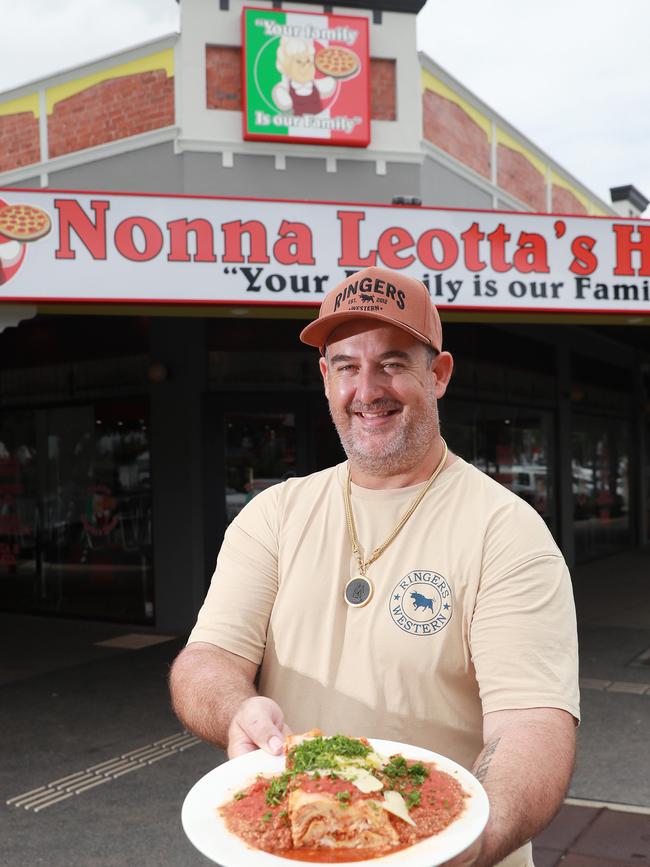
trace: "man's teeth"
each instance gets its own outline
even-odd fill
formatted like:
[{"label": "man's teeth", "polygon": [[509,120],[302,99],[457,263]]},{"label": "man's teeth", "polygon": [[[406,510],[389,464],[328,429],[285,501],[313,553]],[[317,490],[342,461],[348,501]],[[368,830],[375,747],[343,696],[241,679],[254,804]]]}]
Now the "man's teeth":
[{"label": "man's teeth", "polygon": [[362,417],[367,418],[384,417],[390,415],[392,411],[383,411],[385,412],[365,413],[360,413]]}]

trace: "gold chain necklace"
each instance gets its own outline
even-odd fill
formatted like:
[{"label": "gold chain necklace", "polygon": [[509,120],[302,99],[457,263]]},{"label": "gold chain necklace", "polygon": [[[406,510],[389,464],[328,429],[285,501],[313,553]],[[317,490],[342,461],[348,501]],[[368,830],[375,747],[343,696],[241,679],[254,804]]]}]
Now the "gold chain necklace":
[{"label": "gold chain necklace", "polygon": [[374,588],[372,583],[366,574],[367,567],[376,561],[395,539],[418,506],[444,467],[448,454],[448,449],[445,440],[441,438],[443,445],[443,454],[434,471],[407,511],[384,542],[371,553],[369,557],[365,559],[358,541],[351,503],[351,470],[349,465],[347,479],[344,489],[344,500],[348,532],[353,551],[359,567],[359,574],[351,578],[345,586],[344,595],[345,601],[352,607],[361,607],[367,604],[373,596]]}]

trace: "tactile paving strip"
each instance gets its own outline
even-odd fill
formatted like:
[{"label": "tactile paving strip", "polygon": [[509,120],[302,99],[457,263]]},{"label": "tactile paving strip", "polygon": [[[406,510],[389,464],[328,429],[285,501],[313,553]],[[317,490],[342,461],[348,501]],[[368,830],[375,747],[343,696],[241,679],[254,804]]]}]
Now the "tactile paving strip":
[{"label": "tactile paving strip", "polygon": [[123,754],[78,772],[56,780],[8,799],[5,803],[17,807],[22,807],[35,813],[71,797],[75,795],[79,795],[102,784],[107,783],[133,771],[146,767],[160,760],[181,752],[188,748],[201,743],[200,739],[187,732],[182,732],[129,752]]}]

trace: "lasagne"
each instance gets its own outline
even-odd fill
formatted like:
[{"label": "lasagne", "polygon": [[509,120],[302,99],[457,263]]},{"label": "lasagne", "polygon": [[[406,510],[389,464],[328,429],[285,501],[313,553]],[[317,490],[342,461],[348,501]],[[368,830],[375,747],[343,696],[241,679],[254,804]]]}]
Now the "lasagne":
[{"label": "lasagne", "polygon": [[354,861],[377,857],[408,846],[442,831],[463,813],[467,795],[457,780],[431,763],[409,760],[400,755],[380,756],[366,739],[342,736],[326,737],[316,729],[304,735],[288,737],[285,747],[285,772],[275,777],[260,776],[220,808],[226,827],[250,845],[280,856],[309,861],[329,860]]}]

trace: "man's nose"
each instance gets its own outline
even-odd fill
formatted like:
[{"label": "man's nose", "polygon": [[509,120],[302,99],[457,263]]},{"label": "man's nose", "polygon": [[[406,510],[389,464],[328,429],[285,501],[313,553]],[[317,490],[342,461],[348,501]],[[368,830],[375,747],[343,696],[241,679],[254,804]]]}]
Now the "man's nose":
[{"label": "man's nose", "polygon": [[385,388],[382,379],[382,371],[376,369],[371,367],[362,367],[359,371],[357,378],[355,398],[360,402],[367,404],[371,403],[385,395]]}]

